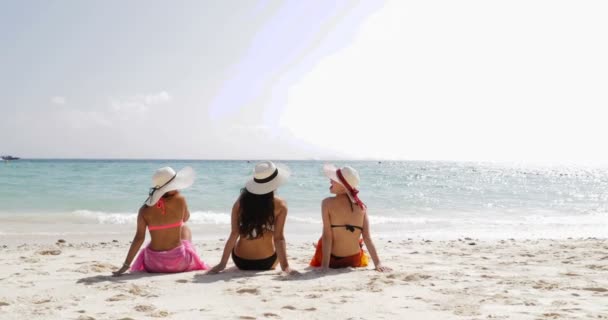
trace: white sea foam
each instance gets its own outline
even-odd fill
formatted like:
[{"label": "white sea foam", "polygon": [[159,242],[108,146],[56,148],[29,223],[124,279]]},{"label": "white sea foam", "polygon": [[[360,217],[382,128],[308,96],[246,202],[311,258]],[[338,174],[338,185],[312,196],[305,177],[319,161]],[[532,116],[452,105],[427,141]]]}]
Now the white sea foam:
[{"label": "white sea foam", "polygon": [[[137,219],[137,213],[118,213],[84,210],[77,210],[72,213],[76,218],[78,220],[85,222],[101,224],[135,224]],[[226,213],[207,211],[195,211],[190,213],[190,218],[189,223],[194,224],[230,224],[230,215]]]},{"label": "white sea foam", "polygon": [[77,210],[72,213],[72,216],[77,220],[79,220],[84,223],[111,224],[128,224],[132,223],[135,224],[137,219],[137,213],[115,213],[98,211],[82,210]]},{"label": "white sea foam", "polygon": [[[554,238],[577,237],[608,237],[605,227],[608,223],[608,214],[604,209],[593,210],[583,213],[566,214],[549,210],[508,210],[489,209],[481,211],[458,212],[454,211],[440,211],[396,214],[392,212],[381,214],[370,214],[369,218],[374,233],[394,237],[454,238],[467,236],[481,238]],[[18,230],[35,235],[61,235],[65,228],[71,235],[75,232],[92,233],[101,232],[101,224],[109,227],[108,231],[117,231],[110,226],[135,226],[137,216],[136,212],[108,212],[88,210],[77,210],[67,213],[32,213],[26,214],[0,213],[0,218],[3,222],[0,228],[0,236],[9,236],[15,232],[15,224],[19,225]],[[288,231],[299,233],[309,233],[313,230],[320,230],[321,220],[316,212],[293,212],[287,217]],[[230,214],[226,212],[204,211],[193,211],[189,223],[192,227],[199,228],[216,225],[226,227],[230,225]],[[289,226],[300,226],[296,228],[289,228]],[[51,230],[45,226],[52,226]]]},{"label": "white sea foam", "polygon": [[226,213],[217,212],[209,211],[195,211],[190,214],[190,223],[197,224],[216,224],[214,225],[223,224],[230,224],[230,220],[231,218],[230,214]]},{"label": "white sea foam", "polygon": [[[440,224],[446,223],[467,225],[471,224],[488,225],[503,225],[507,226],[528,225],[544,226],[561,225],[567,225],[574,226],[578,225],[601,224],[606,225],[608,221],[608,212],[601,210],[590,211],[586,213],[579,213],[570,215],[548,210],[507,210],[501,211],[494,210],[490,211],[468,212],[435,211],[431,214],[427,213],[419,214],[369,214],[370,223],[374,225],[393,224],[413,225]],[[89,224],[136,224],[137,212],[107,212],[81,209],[66,213],[0,213],[0,218],[4,221],[12,222],[37,223],[55,222]],[[197,224],[230,224],[230,213],[226,212],[204,211],[195,211],[190,213],[190,223]],[[288,222],[311,224],[320,224],[322,220],[311,213],[298,212],[288,215]]]},{"label": "white sea foam", "polygon": [[321,219],[317,219],[308,217],[304,217],[292,215],[289,215],[287,219],[288,222],[291,221],[298,223],[311,224],[320,224],[322,223]]}]

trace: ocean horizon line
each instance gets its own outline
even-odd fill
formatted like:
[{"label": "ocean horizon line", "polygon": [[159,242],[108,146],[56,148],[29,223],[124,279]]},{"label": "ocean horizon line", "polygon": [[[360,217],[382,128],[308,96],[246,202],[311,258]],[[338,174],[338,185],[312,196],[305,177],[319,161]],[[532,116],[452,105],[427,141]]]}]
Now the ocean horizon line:
[{"label": "ocean horizon line", "polygon": [[608,162],[582,162],[554,160],[556,161],[542,160],[486,160],[432,159],[400,159],[378,158],[324,158],[326,159],[310,158],[305,159],[299,158],[235,158],[231,159],[225,158],[123,158],[67,157],[20,157],[20,159],[15,161],[112,161],[174,161],[178,162],[201,161],[214,162],[218,161],[241,162],[255,162],[268,160],[272,161],[309,162],[346,162],[350,161],[359,162],[404,162],[415,163],[419,162],[436,163],[450,163],[473,164],[478,165],[482,164],[493,165],[506,165],[515,166],[528,165],[557,166],[572,166],[595,167],[608,167]]}]

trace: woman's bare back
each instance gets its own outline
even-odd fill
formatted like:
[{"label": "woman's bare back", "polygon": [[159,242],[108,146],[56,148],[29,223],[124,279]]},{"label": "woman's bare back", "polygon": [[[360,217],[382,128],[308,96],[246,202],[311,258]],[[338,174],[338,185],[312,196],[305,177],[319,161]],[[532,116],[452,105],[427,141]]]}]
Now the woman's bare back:
[{"label": "woman's bare back", "polygon": [[[186,218],[186,212],[187,208],[185,199],[181,194],[176,194],[170,197],[163,198],[165,209],[165,213],[163,214],[162,210],[156,206],[148,207],[144,206],[142,209],[143,216],[148,226],[164,226],[178,223]],[[151,238],[150,249],[157,251],[164,251],[169,250],[181,245],[181,227],[174,227],[160,230],[149,231]]]},{"label": "woman's bare back", "polygon": [[[235,248],[236,255],[244,259],[262,259],[270,257],[275,253],[276,249],[274,245],[274,234],[276,226],[268,226],[260,237],[251,239],[244,235],[240,235],[239,239]],[[274,202],[274,209],[275,221],[277,221],[276,217],[286,211],[286,203],[280,198],[275,195]]]},{"label": "woman's bare back", "polygon": [[344,257],[356,254],[360,251],[360,245],[359,241],[361,237],[365,212],[359,206],[352,204],[349,198],[345,195],[341,195],[333,197],[326,198],[329,214],[330,221],[332,228],[332,254],[336,256]]}]

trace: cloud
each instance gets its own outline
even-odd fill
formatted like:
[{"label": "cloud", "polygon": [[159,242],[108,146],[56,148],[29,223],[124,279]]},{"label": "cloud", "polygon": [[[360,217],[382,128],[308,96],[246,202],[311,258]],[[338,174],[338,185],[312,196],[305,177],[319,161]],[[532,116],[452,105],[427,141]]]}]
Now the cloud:
[{"label": "cloud", "polygon": [[65,97],[61,96],[55,96],[51,98],[51,103],[52,103],[56,105],[65,105],[66,103],[67,102]]},{"label": "cloud", "polygon": [[171,100],[171,96],[165,91],[162,91],[156,94],[147,95],[143,97],[145,102],[148,104],[160,104],[168,102]]},{"label": "cloud", "polygon": [[125,112],[144,112],[148,111],[151,106],[156,105],[167,103],[173,98],[166,91],[162,91],[157,93],[144,95],[137,95],[121,99],[111,99],[110,102],[111,107],[114,111]]}]

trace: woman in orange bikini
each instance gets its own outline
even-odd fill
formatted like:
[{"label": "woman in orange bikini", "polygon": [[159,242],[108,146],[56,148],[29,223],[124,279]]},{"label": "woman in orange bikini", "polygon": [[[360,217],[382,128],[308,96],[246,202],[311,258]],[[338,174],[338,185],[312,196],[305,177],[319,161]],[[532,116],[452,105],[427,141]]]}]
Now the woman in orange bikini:
[{"label": "woman in orange bikini", "polygon": [[271,161],[264,161],[256,165],[254,169],[254,176],[246,184],[239,197],[233,205],[231,216],[231,232],[226,242],[220,263],[211,269],[208,273],[216,273],[224,270],[230,256],[237,267],[242,270],[272,270],[279,263],[283,271],[289,274],[298,272],[289,267],[287,257],[285,240],[283,232],[287,213],[287,207],[286,202],[274,194],[275,190],[286,181],[289,175],[287,171],[277,167]]},{"label": "woman in orange bikini", "polygon": [[[164,167],[156,171],[152,178],[154,187],[150,190],[149,197],[139,211],[137,221],[137,229],[126,258],[121,268],[112,274],[119,276],[128,270],[164,273],[171,273],[198,270],[205,270],[209,268],[205,263],[201,261],[191,243],[191,230],[184,224],[190,217],[185,198],[177,191],[191,186],[194,180],[194,171],[189,166],[176,173],[171,167]],[[131,263],[145,239],[146,226],[150,233],[151,241],[147,247],[141,251],[132,267]]]},{"label": "woman in orange bikini", "polygon": [[323,199],[322,205],[323,234],[316,247],[316,251],[309,265],[315,267],[322,267],[322,271],[332,268],[359,267],[364,267],[368,265],[368,258],[362,248],[363,241],[371,256],[376,270],[382,272],[391,271],[391,269],[381,265],[371,236],[366,206],[358,197],[359,176],[356,170],[348,166],[337,168],[332,165],[324,165],[324,173],[331,181],[330,192],[336,196]]}]

